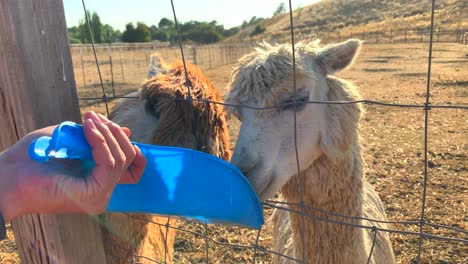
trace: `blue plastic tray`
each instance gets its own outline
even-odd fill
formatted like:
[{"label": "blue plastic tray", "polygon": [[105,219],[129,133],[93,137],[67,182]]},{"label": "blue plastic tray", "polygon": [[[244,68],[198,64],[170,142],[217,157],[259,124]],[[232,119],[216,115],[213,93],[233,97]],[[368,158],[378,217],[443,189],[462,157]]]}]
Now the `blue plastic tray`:
[{"label": "blue plastic tray", "polygon": [[[235,225],[258,229],[262,226],[264,222],[261,203],[253,189],[242,173],[235,167],[226,161],[205,153],[184,148],[156,146],[131,142],[139,147],[147,159],[147,165],[139,184],[120,184],[116,186],[108,205],[107,212],[113,212],[144,213],[171,216],[177,216],[207,223]],[[32,159],[39,162],[46,162],[50,159],[79,159],[85,161],[86,166],[93,166],[91,150],[84,136],[81,126],[72,122],[64,122],[56,128],[52,137],[42,137],[32,142],[29,149],[29,154]]]}]

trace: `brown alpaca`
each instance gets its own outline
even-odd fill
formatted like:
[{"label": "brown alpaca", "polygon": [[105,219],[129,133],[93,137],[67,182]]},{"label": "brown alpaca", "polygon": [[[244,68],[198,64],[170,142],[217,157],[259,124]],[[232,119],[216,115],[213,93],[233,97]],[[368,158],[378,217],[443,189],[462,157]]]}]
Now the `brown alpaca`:
[{"label": "brown alpaca", "polygon": [[[231,104],[242,104],[258,107],[270,107],[281,103],[285,106],[259,111],[238,107],[231,109],[242,122],[236,147],[231,162],[242,170],[254,187],[262,200],[272,198],[277,192],[281,192],[280,201],[296,204],[304,201],[305,213],[324,219],[352,222],[352,224],[387,228],[387,223],[370,223],[359,218],[386,220],[384,207],[378,195],[364,177],[359,134],[359,120],[363,110],[359,104],[306,104],[305,101],[352,101],[360,99],[357,89],[351,84],[332,75],[350,65],[359,51],[361,44],[360,40],[349,40],[335,45],[319,46],[318,41],[296,44],[296,76],[293,75],[291,44],[275,45],[264,44],[254,52],[243,57],[234,71],[226,101]],[[305,263],[367,263],[374,235],[370,230],[325,221],[309,217],[302,218],[301,214],[276,209],[273,215],[275,251],[292,257]],[[389,264],[395,261],[388,233],[378,231],[370,264]],[[345,219],[318,212],[312,208],[355,218]],[[274,255],[274,263],[296,263],[288,259]],[[297,151],[301,171],[298,176],[294,131],[297,136]],[[301,211],[299,206],[289,205],[291,210]],[[297,130],[293,130],[295,110]],[[296,80],[296,90],[293,85],[294,76]],[[292,102],[298,102],[296,108]]]},{"label": "brown alpaca", "polygon": [[[231,155],[227,128],[224,111],[222,105],[194,101],[190,104],[186,99],[188,95],[185,71],[182,62],[178,61],[173,65],[167,67],[158,55],[152,55],[149,73],[150,79],[145,82],[140,90],[129,95],[138,99],[128,98],[119,101],[111,113],[111,119],[119,125],[129,127],[132,133],[131,140],[142,143],[166,146],[174,146],[194,149],[208,153],[229,161]],[[172,228],[166,228],[165,225],[176,226],[177,222],[175,218],[137,214],[128,214],[108,213],[101,216],[105,250],[108,263],[127,263],[134,253],[138,256],[146,257],[135,259],[139,263],[155,263],[146,259],[147,258],[161,262],[172,263],[174,250],[173,245],[177,231]],[[197,67],[187,62],[188,81],[193,99],[205,99],[215,101],[220,101],[220,95]]]}]

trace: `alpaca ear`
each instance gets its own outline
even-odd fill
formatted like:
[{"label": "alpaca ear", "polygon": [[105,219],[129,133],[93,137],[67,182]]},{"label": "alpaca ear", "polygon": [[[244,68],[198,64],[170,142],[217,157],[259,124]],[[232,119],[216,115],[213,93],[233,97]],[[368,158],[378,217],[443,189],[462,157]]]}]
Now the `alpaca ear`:
[{"label": "alpaca ear", "polygon": [[150,79],[156,77],[160,74],[166,74],[167,70],[165,66],[164,62],[162,58],[159,54],[155,53],[150,56],[150,61],[148,69],[147,78]]},{"label": "alpaca ear", "polygon": [[339,71],[343,70],[351,64],[358,53],[361,46],[362,41],[358,39],[351,39],[344,42],[328,45],[323,47],[318,54],[318,58],[319,62],[324,68],[326,74],[332,74]]}]

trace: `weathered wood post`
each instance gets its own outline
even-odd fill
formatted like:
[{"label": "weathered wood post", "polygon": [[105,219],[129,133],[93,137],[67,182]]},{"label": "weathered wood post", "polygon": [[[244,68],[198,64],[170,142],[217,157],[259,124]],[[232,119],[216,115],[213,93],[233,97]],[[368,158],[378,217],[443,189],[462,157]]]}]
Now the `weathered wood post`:
[{"label": "weathered wood post", "polygon": [[193,64],[198,65],[197,56],[197,46],[193,46],[192,50],[193,56]]},{"label": "weathered wood post", "polygon": [[122,82],[125,82],[124,64],[124,62],[122,50],[122,45],[120,45],[119,48],[120,59],[121,73]]},{"label": "weathered wood post", "polygon": [[83,45],[80,45],[80,59],[81,63],[82,77],[85,90],[87,87],[85,74],[85,70],[83,56]]},{"label": "weathered wood post", "polygon": [[112,93],[114,98],[116,96],[115,91],[115,85],[114,78],[113,65],[112,52],[112,48],[113,48],[111,44],[109,44],[108,49],[109,61],[110,67],[111,81]]},{"label": "weathered wood post", "polygon": [[[0,128],[0,151],[10,146],[30,131],[66,120],[81,122],[80,114],[63,6],[62,0],[1,0],[0,5]],[[17,218],[12,221],[16,242],[22,263],[106,263],[100,229],[95,218],[78,214],[69,215],[29,215]]]},{"label": "weathered wood post", "polygon": [[209,55],[209,68],[207,69],[211,69],[212,67],[213,60],[212,55],[212,49],[213,49],[212,45],[209,45],[208,47],[209,51],[208,49]]}]

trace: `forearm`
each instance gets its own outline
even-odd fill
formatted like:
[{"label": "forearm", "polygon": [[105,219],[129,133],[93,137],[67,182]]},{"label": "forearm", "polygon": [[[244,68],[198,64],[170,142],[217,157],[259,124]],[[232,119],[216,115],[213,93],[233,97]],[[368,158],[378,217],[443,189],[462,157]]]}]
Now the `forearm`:
[{"label": "forearm", "polygon": [[46,213],[78,212],[82,211],[78,205],[73,202],[74,195],[72,190],[67,194],[67,189],[59,183],[65,183],[69,176],[61,175],[59,170],[51,164],[47,165],[21,161],[15,161],[8,158],[0,157],[0,210],[5,221],[10,221],[18,216],[34,213]]},{"label": "forearm", "polygon": [[5,221],[9,221],[18,215],[17,210],[18,206],[17,204],[18,200],[17,195],[17,189],[16,178],[11,169],[13,167],[4,157],[4,153],[0,153],[0,211]]}]

